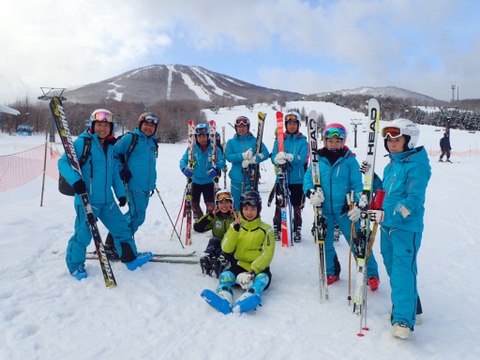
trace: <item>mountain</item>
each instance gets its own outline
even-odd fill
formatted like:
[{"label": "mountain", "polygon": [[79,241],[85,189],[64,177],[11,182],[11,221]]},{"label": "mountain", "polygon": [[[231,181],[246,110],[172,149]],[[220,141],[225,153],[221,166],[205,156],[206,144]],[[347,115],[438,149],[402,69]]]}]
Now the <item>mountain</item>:
[{"label": "mountain", "polygon": [[424,103],[428,104],[432,103],[438,103],[437,99],[421,94],[393,86],[389,86],[387,87],[361,87],[353,89],[339,90],[341,91],[326,92],[315,94],[319,98],[323,98],[328,97],[332,95],[349,96],[354,95],[362,95],[374,97],[378,98],[381,97],[390,97],[402,99],[408,99],[413,100],[418,103]]},{"label": "mountain", "polygon": [[211,102],[225,101],[226,99],[255,102],[281,98],[291,100],[303,98],[303,94],[257,86],[225,75],[213,72],[198,66],[170,65],[153,65],[126,72],[115,77],[102,81],[66,91],[65,96],[70,101],[78,103],[96,103],[109,99],[120,101],[150,104],[164,100],[200,100]]}]

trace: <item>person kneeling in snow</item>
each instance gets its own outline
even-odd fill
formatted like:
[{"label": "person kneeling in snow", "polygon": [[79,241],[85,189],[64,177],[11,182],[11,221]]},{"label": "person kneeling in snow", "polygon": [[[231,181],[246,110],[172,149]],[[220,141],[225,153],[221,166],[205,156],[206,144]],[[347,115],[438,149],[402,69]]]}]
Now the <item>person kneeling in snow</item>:
[{"label": "person kneeling in snow", "polygon": [[[222,253],[219,258],[224,265],[224,270],[220,273],[218,285],[215,292],[206,289],[202,293],[202,297],[213,307],[226,314],[232,311],[244,312],[253,310],[260,304],[263,291],[269,287],[272,276],[269,266],[273,258],[275,247],[275,238],[273,228],[262,221],[260,216],[262,205],[261,195],[255,191],[248,191],[240,196],[240,217],[235,214],[236,219],[225,235],[222,245]],[[240,285],[244,292],[234,304],[232,287],[236,284]],[[233,260],[230,264],[227,259],[229,254],[233,254]]]}]

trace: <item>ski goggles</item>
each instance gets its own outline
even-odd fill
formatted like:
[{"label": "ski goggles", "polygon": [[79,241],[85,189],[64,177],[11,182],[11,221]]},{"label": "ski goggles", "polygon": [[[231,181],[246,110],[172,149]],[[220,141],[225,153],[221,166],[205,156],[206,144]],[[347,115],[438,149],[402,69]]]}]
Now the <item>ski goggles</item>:
[{"label": "ski goggles", "polygon": [[157,125],[159,122],[159,118],[157,116],[153,115],[147,115],[141,120],[155,125]]},{"label": "ski goggles", "polygon": [[94,119],[91,120],[93,121],[98,121],[113,122],[113,116],[111,113],[107,112],[100,111],[94,114]]},{"label": "ski goggles", "polygon": [[233,198],[231,193],[225,192],[224,193],[220,193],[216,195],[216,201],[219,202],[225,200],[227,200],[233,202]]},{"label": "ski goggles", "polygon": [[344,139],[346,137],[346,133],[345,129],[338,127],[330,127],[324,131],[324,137],[327,139],[333,138],[335,137],[340,139]]},{"label": "ski goggles", "polygon": [[247,117],[243,116],[239,116],[241,117],[237,117],[237,119],[235,121],[235,125],[238,126],[248,126],[250,125],[250,121]]},{"label": "ski goggles", "polygon": [[209,129],[205,127],[201,128],[199,128],[195,129],[195,134],[198,135],[207,135],[209,131]]},{"label": "ski goggles", "polygon": [[285,116],[285,122],[299,122],[299,121],[298,117],[294,114],[289,114]]},{"label": "ski goggles", "polygon": [[398,128],[399,127],[388,126],[384,128],[383,127],[381,134],[383,138],[386,138],[388,136],[393,139],[401,137],[403,134],[402,129]]}]

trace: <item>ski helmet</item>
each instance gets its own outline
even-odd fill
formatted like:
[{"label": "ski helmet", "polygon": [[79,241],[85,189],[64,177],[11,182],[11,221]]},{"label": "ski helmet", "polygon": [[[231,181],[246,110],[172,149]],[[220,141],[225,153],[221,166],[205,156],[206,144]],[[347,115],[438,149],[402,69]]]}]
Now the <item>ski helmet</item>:
[{"label": "ski helmet", "polygon": [[326,143],[327,139],[333,138],[337,138],[342,140],[342,145],[344,145],[346,141],[347,135],[347,131],[345,127],[341,124],[337,123],[333,123],[328,125],[323,129],[323,134],[324,146],[326,146]]},{"label": "ski helmet", "polygon": [[301,117],[299,113],[295,111],[289,111],[287,114],[286,113],[284,118],[285,122],[285,128],[287,128],[287,123],[291,121],[297,122],[298,126],[297,132],[300,128],[301,122]]},{"label": "ski helmet", "polygon": [[204,123],[199,123],[201,124],[196,125],[195,130],[195,136],[200,135],[209,135],[209,129],[208,125]]},{"label": "ski helmet", "polygon": [[247,129],[249,132],[250,128],[250,120],[245,116],[240,116],[236,118],[235,123],[235,131],[237,128],[237,126],[242,125],[247,126]]},{"label": "ski helmet", "polygon": [[138,121],[139,121],[138,128],[141,129],[142,124],[145,123],[145,122],[150,123],[155,125],[155,131],[157,130],[159,119],[154,113],[150,112],[144,112],[139,116]]},{"label": "ski helmet", "polygon": [[395,138],[402,136],[404,136],[406,140],[405,142],[404,151],[412,149],[416,146],[420,132],[418,126],[410,120],[401,118],[400,119],[396,119],[382,129],[382,137],[384,137],[384,146],[388,152],[387,141],[388,137]]},{"label": "ski helmet", "polygon": [[103,109],[97,109],[92,112],[92,113],[90,117],[90,124],[89,128],[91,133],[94,133],[94,126],[96,121],[99,121],[106,122],[110,123],[110,131],[109,135],[113,134],[114,124],[114,116],[109,110]]},{"label": "ski helmet", "polygon": [[221,190],[219,190],[216,194],[215,199],[215,203],[217,203],[221,201],[226,200],[230,201],[232,204],[233,206],[234,201],[233,196],[231,192],[225,189]]},{"label": "ski helmet", "polygon": [[262,208],[262,199],[259,193],[253,190],[250,190],[240,195],[240,209],[242,212],[245,205],[256,206],[258,211],[258,216],[260,215]]}]

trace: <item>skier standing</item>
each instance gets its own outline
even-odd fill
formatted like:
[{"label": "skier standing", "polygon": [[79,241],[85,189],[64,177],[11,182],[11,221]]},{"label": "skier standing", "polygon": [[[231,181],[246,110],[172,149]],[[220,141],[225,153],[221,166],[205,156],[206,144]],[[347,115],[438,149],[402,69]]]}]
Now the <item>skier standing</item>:
[{"label": "skier standing", "polygon": [[[355,233],[358,228],[358,222],[361,211],[357,205],[350,211],[346,201],[346,195],[354,191],[357,204],[363,189],[362,176],[360,172],[360,167],[356,159],[356,155],[345,145],[347,133],[344,125],[333,123],[326,126],[323,131],[324,148],[318,149],[321,184],[321,188],[315,190],[312,179],[311,165],[305,175],[303,187],[304,192],[313,206],[323,206],[323,214],[327,228],[325,240],[325,248],[327,271],[327,285],[332,284],[340,279],[340,267],[334,246],[335,221],[343,234],[351,234],[351,223],[355,222]],[[369,259],[367,271],[367,283],[372,291],[377,291],[379,284],[378,266],[372,251]],[[350,243],[350,237],[346,236],[346,242]]]},{"label": "skier standing", "polygon": [[431,173],[431,169],[427,152],[423,146],[416,147],[420,131],[412,121],[405,119],[396,119],[389,125],[383,128],[381,133],[384,140],[384,144],[389,154],[390,163],[384,168],[382,189],[388,189],[383,204],[383,210],[369,210],[371,220],[381,223],[381,251],[387,274],[390,278],[392,307],[392,313],[391,322],[393,326],[393,335],[400,338],[407,338],[415,325],[419,302],[417,287],[417,254],[421,244],[424,223],[423,219],[425,210],[424,206],[426,190]]},{"label": "skier standing", "polygon": [[[128,204],[129,210],[125,215],[126,219],[129,224],[133,236],[141,225],[144,223],[151,193],[155,189],[157,176],[156,165],[156,161],[158,156],[157,145],[155,134],[157,129],[159,120],[157,116],[150,112],[146,112],[140,115],[138,126],[133,132],[126,134],[119,139],[114,146],[115,157],[118,159],[121,165],[119,171],[120,177],[126,186],[129,199]],[[112,235],[108,233],[105,243],[105,250],[107,255],[111,258],[119,258],[115,248]]]},{"label": "skier standing", "polygon": [[222,151],[216,151],[217,159],[216,163],[212,163],[212,145],[209,138],[209,128],[207,124],[200,123],[195,128],[195,143],[193,149],[193,153],[194,163],[193,168],[189,167],[189,149],[186,150],[180,161],[179,165],[182,172],[187,178],[192,178],[192,204],[194,221],[198,219],[204,215],[203,211],[200,206],[200,199],[202,193],[206,208],[206,212],[212,212],[214,209],[214,204],[215,184],[214,179],[220,175],[225,165],[224,155]]},{"label": "skier standing", "polygon": [[[285,114],[284,152],[278,152],[278,139],[275,141],[271,155],[272,161],[275,165],[281,166],[286,164],[285,168],[286,172],[285,176],[288,177],[288,187],[290,191],[290,200],[293,207],[294,213],[293,223],[294,227],[294,242],[301,242],[302,210],[303,193],[302,189],[305,173],[305,164],[308,158],[309,152],[307,138],[299,131],[301,116],[297,112],[292,111]],[[273,220],[276,240],[280,240],[281,216],[281,211],[277,199],[275,213]],[[277,194],[280,185],[277,177],[276,190]]]},{"label": "skier standing", "polygon": [[451,162],[450,159],[450,154],[451,148],[449,136],[449,132],[444,132],[444,137],[440,139],[439,146],[440,144],[441,154],[439,160],[439,162],[443,162],[443,156],[446,156],[446,162]]},{"label": "skier standing", "polygon": [[88,276],[84,267],[86,258],[86,250],[91,240],[92,236],[80,198],[78,194],[88,193],[93,213],[105,225],[112,235],[121,261],[126,264],[128,270],[133,270],[149,261],[153,256],[151,252],[143,253],[138,253],[128,224],[118,206],[115,202],[111,188],[113,187],[120,206],[125,206],[126,202],[125,188],[119,176],[118,169],[118,163],[114,156],[113,145],[116,140],[113,135],[113,115],[110,111],[103,109],[97,109],[91,115],[89,128],[80,135],[74,142],[76,154],[82,154],[86,137],[91,139],[91,152],[87,161],[81,168],[83,179],[71,168],[65,153],[58,161],[58,170],[73,187],[76,193],[74,203],[76,214],[74,235],[69,240],[66,252],[66,262],[71,275],[80,281]]},{"label": "skier standing", "polygon": [[235,129],[236,133],[233,138],[228,141],[226,145],[225,154],[226,160],[233,164],[229,173],[231,181],[231,189],[234,199],[234,208],[239,211],[240,199],[240,194],[246,190],[250,190],[252,185],[249,172],[249,168],[251,164],[258,164],[268,159],[269,153],[263,142],[261,144],[261,150],[257,156],[255,150],[257,140],[250,131],[250,120],[245,116],[240,116],[235,121]]}]

